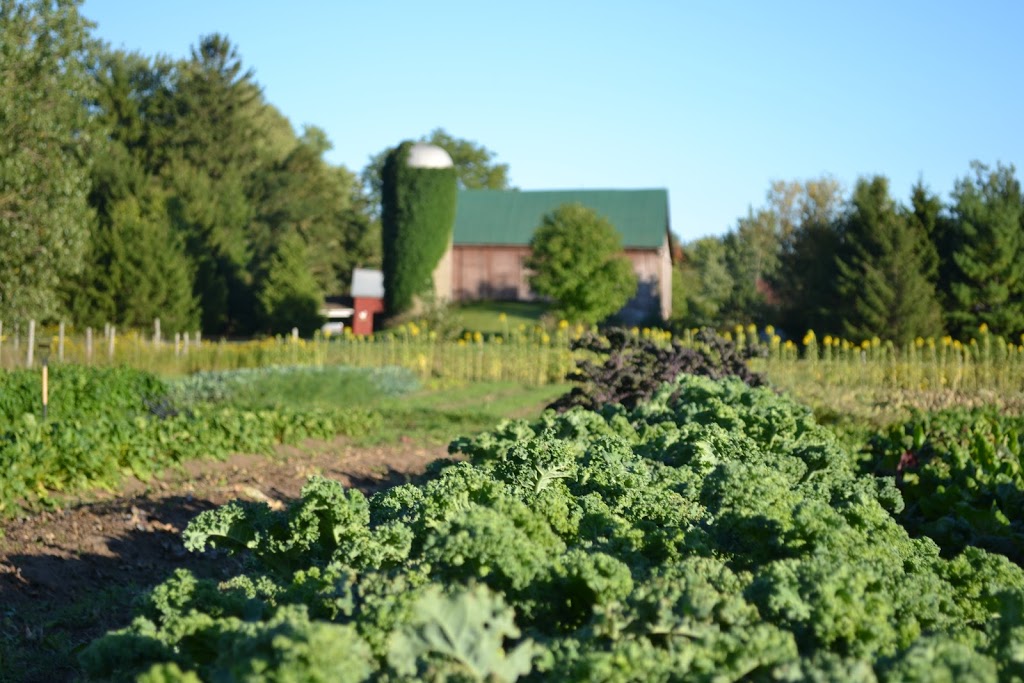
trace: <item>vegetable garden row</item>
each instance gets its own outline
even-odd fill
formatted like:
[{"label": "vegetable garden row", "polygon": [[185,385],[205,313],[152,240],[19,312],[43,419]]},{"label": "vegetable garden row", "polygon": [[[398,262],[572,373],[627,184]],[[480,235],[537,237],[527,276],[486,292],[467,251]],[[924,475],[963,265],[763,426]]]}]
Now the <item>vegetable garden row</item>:
[{"label": "vegetable garden row", "polygon": [[[614,337],[590,343],[590,364],[580,365],[580,389],[535,420],[509,420],[451,444],[466,460],[437,463],[423,483],[399,486],[369,497],[327,479],[312,478],[300,498],[282,511],[242,501],[199,515],[184,533],[187,547],[197,552],[217,548],[247,557],[245,572],[219,584],[181,571],[143,598],[133,624],[94,642],[80,654],[86,673],[95,680],[397,681],[942,680],[1012,680],[1024,678],[1024,477],[1021,472],[1024,419],[984,410],[921,414],[856,441],[818,424],[809,409],[763,385],[761,377],[738,370],[730,348],[707,339],[700,353]],[[218,408],[214,397],[231,379],[201,379],[178,395],[145,373],[116,369],[99,381],[100,370],[68,370],[67,385],[81,372],[78,410],[94,417],[77,423],[66,413],[45,424],[20,416],[26,406],[3,405],[6,432],[0,445],[3,470],[26,463],[56,472],[70,467],[68,453],[104,452],[106,460],[69,476],[4,478],[7,505],[30,503],[56,482],[69,487],[102,471],[179,460],[202,450],[261,449],[275,441],[374,428],[374,412],[253,414]],[[640,382],[657,367],[687,371],[665,382]]]},{"label": "vegetable garden row", "polygon": [[779,679],[784,680],[992,680],[1024,675],[1024,571],[1004,555],[970,546],[951,558],[929,537],[912,538],[899,521],[905,506],[892,478],[860,474],[850,453],[799,406],[767,389],[684,375],[632,410],[616,407],[503,423],[493,431],[452,444],[471,460],[438,468],[428,484],[401,486],[368,498],[328,480],[313,479],[298,502],[280,513],[258,504],[235,503],[197,517],[184,534],[192,550],[221,546],[251,556],[250,571],[218,585],[179,573],[149,596],[132,626],[95,642],[82,657],[94,677],[146,675],[146,680],[574,680],[615,681]]}]

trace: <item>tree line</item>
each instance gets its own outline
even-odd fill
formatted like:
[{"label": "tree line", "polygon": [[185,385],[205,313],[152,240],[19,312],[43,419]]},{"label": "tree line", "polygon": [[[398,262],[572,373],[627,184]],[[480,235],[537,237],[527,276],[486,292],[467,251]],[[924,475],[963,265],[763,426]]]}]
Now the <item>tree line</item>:
[{"label": "tree line", "polygon": [[[205,334],[246,336],[315,326],[322,297],[347,293],[354,266],[380,266],[379,177],[385,150],[371,159],[361,175],[324,160],[331,143],[322,129],[307,125],[300,134],[268,100],[228,37],[216,34],[201,37],[186,59],[171,59],[112,49],[93,37],[91,23],[79,13],[79,0],[0,0],[0,318],[10,328],[31,318],[43,321],[66,317],[81,325],[149,326],[159,316],[166,330],[202,329]],[[424,138],[450,149],[463,187],[507,187],[507,165],[495,163],[491,151],[437,129]]]},{"label": "tree line", "polygon": [[[0,0],[0,319],[8,330],[32,318],[43,322],[66,318],[84,326],[144,327],[159,316],[167,332],[201,329],[207,336],[244,336],[315,327],[322,297],[347,293],[353,267],[381,265],[381,179],[388,148],[373,156],[359,174],[324,160],[331,143],[322,129],[308,125],[299,133],[268,100],[227,36],[202,36],[185,59],[171,59],[112,49],[94,38],[90,22],[78,12],[79,0]],[[728,234],[677,245],[673,323],[686,327],[770,323],[796,337],[807,329],[855,338],[878,336],[899,341],[939,334],[968,335],[981,324],[1010,337],[1024,332],[1024,234],[1021,189],[1013,167],[974,165],[945,202],[919,182],[906,204],[892,198],[885,177],[861,178],[847,198],[833,178],[773,183],[764,206],[749,211]],[[508,169],[490,150],[437,129],[419,139],[444,147],[453,159],[460,188],[509,188]]]},{"label": "tree line", "polygon": [[721,327],[748,323],[771,324],[794,337],[810,330],[858,341],[876,336],[901,343],[947,334],[966,340],[982,327],[1015,340],[1024,332],[1024,197],[1013,166],[972,163],[969,172],[957,181],[947,202],[918,181],[905,204],[892,197],[887,178],[878,176],[859,178],[848,197],[830,176],[804,182],[773,182],[763,207],[752,209],[725,236],[702,238],[678,247],[674,311],[675,324],[687,327],[710,325]]}]

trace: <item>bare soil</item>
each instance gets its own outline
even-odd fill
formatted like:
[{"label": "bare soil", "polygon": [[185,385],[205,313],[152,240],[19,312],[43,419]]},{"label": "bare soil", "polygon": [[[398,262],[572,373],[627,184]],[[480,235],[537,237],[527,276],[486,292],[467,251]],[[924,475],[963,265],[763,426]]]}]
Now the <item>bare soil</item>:
[{"label": "bare soil", "polygon": [[299,447],[281,447],[271,456],[237,454],[225,461],[193,461],[148,483],[130,479],[119,492],[94,494],[87,500],[70,500],[59,509],[0,521],[0,681],[79,681],[76,652],[104,632],[130,623],[134,597],[168,577],[176,568],[184,567],[203,577],[226,578],[238,569],[238,561],[219,552],[192,554],[183,548],[180,532],[196,514],[235,499],[262,501],[276,508],[297,497],[309,476],[320,473],[369,494],[416,478],[431,461],[448,456],[443,446],[425,447],[408,443],[375,447],[356,447],[341,438],[328,442],[309,442]]}]

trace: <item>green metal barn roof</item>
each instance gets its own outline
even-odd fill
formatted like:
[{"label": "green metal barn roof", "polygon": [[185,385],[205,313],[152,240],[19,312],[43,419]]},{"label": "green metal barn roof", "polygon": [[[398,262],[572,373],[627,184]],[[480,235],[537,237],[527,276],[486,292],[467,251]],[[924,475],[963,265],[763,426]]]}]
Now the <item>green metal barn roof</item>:
[{"label": "green metal barn roof", "polygon": [[624,248],[658,248],[664,243],[668,226],[668,206],[667,189],[643,189],[639,190],[579,190],[545,191],[491,190],[459,190],[453,240],[455,245],[526,245],[546,214],[567,203],[580,203],[608,219],[622,235]]}]

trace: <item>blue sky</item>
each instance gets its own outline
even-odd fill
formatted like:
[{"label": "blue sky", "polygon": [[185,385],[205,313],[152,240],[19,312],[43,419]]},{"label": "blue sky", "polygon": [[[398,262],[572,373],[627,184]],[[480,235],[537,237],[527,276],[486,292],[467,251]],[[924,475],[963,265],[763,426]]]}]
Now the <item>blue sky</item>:
[{"label": "blue sky", "polygon": [[1024,166],[1024,3],[1015,1],[867,0],[854,2],[570,1],[465,2],[198,0],[84,0],[81,13],[98,24],[94,34],[113,46],[153,56],[185,57],[201,35],[217,32],[228,35],[272,103],[300,130],[304,123],[323,127],[334,145],[327,160],[358,172],[375,152],[438,127],[486,146],[510,167],[511,182],[522,189],[667,187],[673,230],[685,240],[727,232],[750,207],[762,206],[772,180],[804,180],[830,174],[849,189],[859,176],[886,174],[896,198],[905,201],[918,178],[945,198],[973,160]]}]

